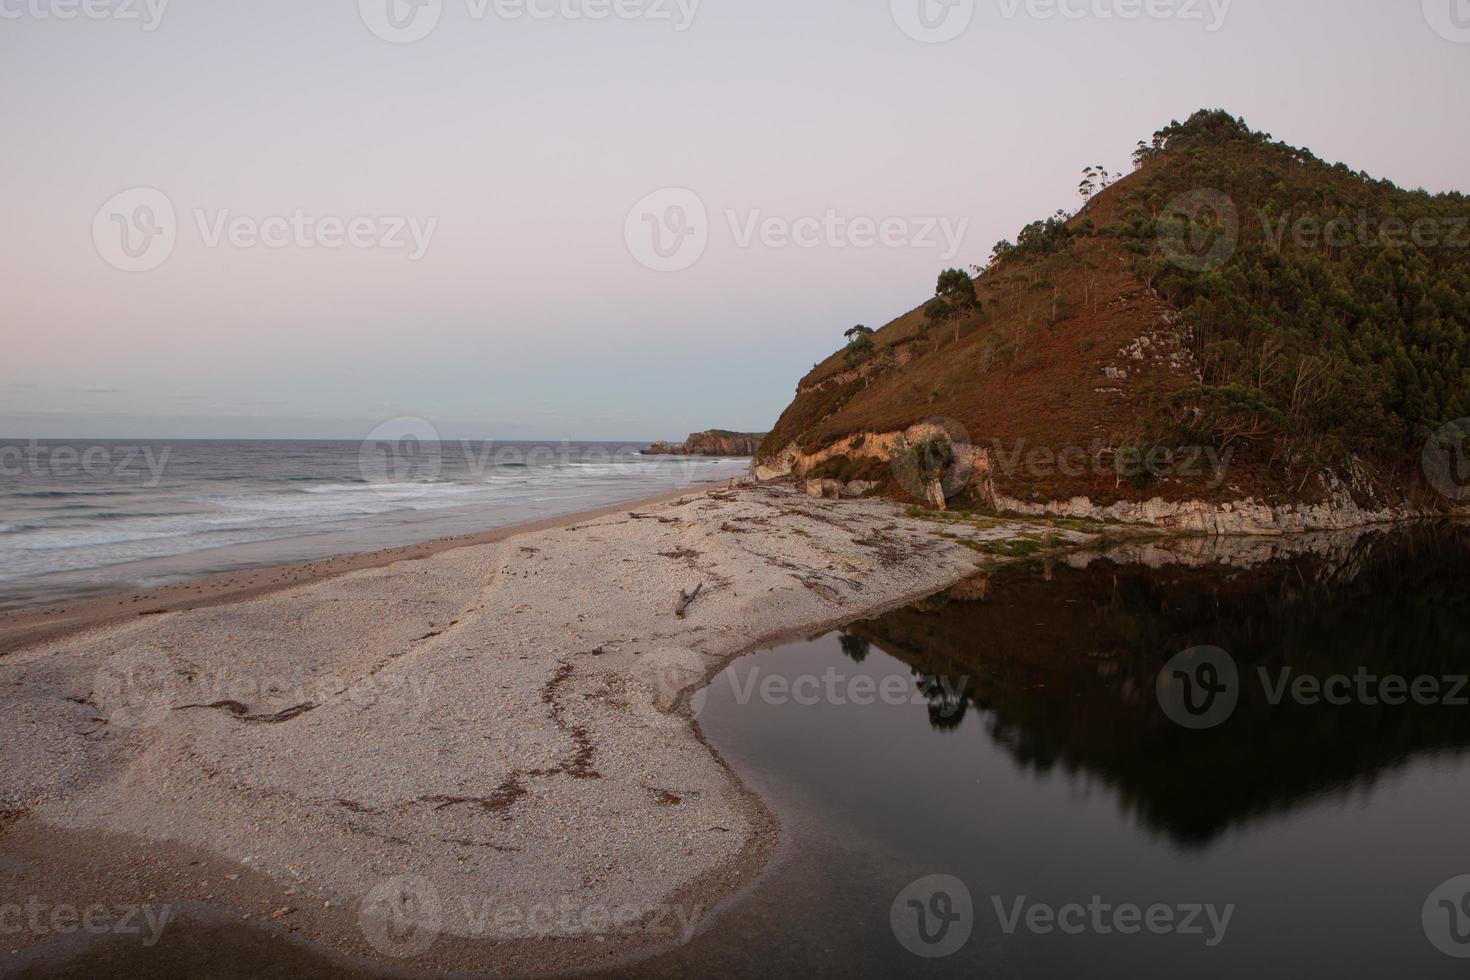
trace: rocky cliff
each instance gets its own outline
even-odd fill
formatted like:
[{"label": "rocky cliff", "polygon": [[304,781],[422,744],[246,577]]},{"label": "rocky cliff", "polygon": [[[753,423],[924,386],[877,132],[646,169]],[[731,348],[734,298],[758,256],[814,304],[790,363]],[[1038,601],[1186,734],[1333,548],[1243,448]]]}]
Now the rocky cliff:
[{"label": "rocky cliff", "polygon": [[876,484],[885,493],[942,506],[1167,524],[1220,533],[1257,528],[1333,527],[1448,510],[1470,501],[1470,420],[1470,389],[1470,249],[1361,228],[1357,237],[1327,243],[1311,230],[1369,215],[1385,226],[1462,227],[1470,208],[1463,195],[1405,191],[1256,133],[1223,112],[1203,112],[1140,145],[1134,172],[1121,179],[1090,172],[1083,184],[1085,206],[1023,228],[1015,243],[1000,242],[985,265],[941,275],[936,297],[878,330],[859,334],[800,381],[795,398],[758,451],[754,472],[763,479],[790,474],[820,487]]},{"label": "rocky cliff", "polygon": [[767,434],[762,433],[740,433],[723,430],[712,430],[693,434],[683,444],[671,444],[661,441],[644,451],[644,455],[732,457],[754,457]]}]

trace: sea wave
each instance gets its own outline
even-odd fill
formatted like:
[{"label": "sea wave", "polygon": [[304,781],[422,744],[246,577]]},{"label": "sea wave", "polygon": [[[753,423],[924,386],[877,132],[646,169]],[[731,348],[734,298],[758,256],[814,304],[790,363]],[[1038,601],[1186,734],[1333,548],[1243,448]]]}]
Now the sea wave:
[{"label": "sea wave", "polygon": [[34,499],[38,500],[57,499],[125,496],[132,495],[138,491],[130,489],[111,489],[107,490],[69,491],[61,491],[53,490],[16,492],[4,495],[17,499]]},{"label": "sea wave", "polygon": [[[695,471],[701,480],[711,459],[694,471],[682,464],[588,451],[589,458],[538,462],[534,457],[458,469],[447,456],[435,480],[377,484],[359,476],[356,444],[322,451],[251,456],[236,446],[191,448],[188,459],[176,455],[167,483],[153,488],[132,483],[20,481],[0,491],[0,582],[14,582],[57,574],[79,573],[142,561],[157,562],[206,551],[220,556],[220,568],[258,561],[260,543],[290,539],[314,542],[282,547],[284,553],[333,553],[337,542],[401,541],[419,533],[429,536],[529,519],[609,500],[630,499],[665,488],[688,485]],[[197,559],[179,565],[187,576],[201,567]],[[120,571],[92,576],[97,581],[128,574]],[[249,552],[231,552],[237,546],[252,546]],[[20,588],[8,585],[0,599]]]}]

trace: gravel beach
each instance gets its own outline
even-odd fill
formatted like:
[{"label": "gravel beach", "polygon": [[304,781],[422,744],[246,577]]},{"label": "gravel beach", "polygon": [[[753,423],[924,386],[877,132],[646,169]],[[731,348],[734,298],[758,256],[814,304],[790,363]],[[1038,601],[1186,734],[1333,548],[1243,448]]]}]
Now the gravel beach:
[{"label": "gravel beach", "polygon": [[[240,601],[149,614],[24,646],[0,658],[0,903],[162,908],[175,917],[221,918],[279,932],[383,970],[519,973],[573,970],[620,961],[688,938],[717,905],[757,874],[776,844],[778,823],[701,739],[690,697],[735,656],[787,636],[820,630],[931,594],[993,562],[1005,542],[1039,539],[1035,523],[943,523],[912,516],[890,502],[816,500],[787,485],[704,491],[637,510],[622,510],[293,585]],[[45,965],[83,940],[42,918],[0,939],[0,973]],[[1086,541],[1081,531],[1049,531],[1055,545]]]}]

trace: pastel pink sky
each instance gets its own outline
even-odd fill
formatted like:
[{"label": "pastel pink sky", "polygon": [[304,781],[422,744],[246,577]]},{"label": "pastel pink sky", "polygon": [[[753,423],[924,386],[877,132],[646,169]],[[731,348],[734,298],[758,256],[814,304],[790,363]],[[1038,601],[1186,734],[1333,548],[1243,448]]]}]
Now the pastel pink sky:
[{"label": "pastel pink sky", "polygon": [[[1418,0],[1234,0],[1217,31],[1196,20],[1039,19],[1000,0],[978,0],[972,24],[953,42],[923,45],[897,28],[888,0],[703,0],[686,31],[665,22],[472,19],[464,0],[447,0],[439,29],[415,45],[386,44],[366,28],[354,0],[172,0],[156,30],[118,21],[0,19],[0,175],[6,223],[0,242],[0,436],[358,437],[386,418],[429,417],[450,437],[647,439],[677,437],[697,428],[768,428],[809,366],[838,347],[851,324],[879,325],[922,301],[941,267],[983,262],[995,241],[1075,200],[1080,169],[1100,161],[1123,171],[1136,141],[1201,107],[1224,107],[1280,138],[1408,187],[1470,190],[1470,47],[1434,32]],[[194,210],[260,218],[302,210],[314,216],[401,215],[439,222],[423,259],[378,250],[208,247],[195,226]],[[931,248],[739,246],[725,212],[793,219],[831,210],[852,218],[943,216],[969,223],[961,251],[949,262]],[[162,189],[181,217],[177,250],[161,268],[131,275],[107,264],[92,241],[93,216],[111,196],[134,186]],[[666,274],[643,268],[624,243],[624,219],[639,198],[670,185],[696,191],[712,217],[709,250],[690,270]],[[1077,9],[1110,8],[1110,0],[1072,0]],[[11,12],[48,0],[4,0]]]}]

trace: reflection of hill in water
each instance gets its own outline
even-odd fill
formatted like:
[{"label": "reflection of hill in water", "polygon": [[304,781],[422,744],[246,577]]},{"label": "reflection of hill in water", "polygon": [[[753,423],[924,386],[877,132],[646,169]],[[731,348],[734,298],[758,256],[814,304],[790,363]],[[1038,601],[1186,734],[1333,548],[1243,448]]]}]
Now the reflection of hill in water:
[{"label": "reflection of hill in water", "polygon": [[[1361,666],[1374,675],[1445,676],[1470,673],[1470,529],[1444,525],[1292,539],[1187,543],[1185,554],[1171,556],[1152,545],[1047,568],[1047,576],[1020,569],[969,583],[924,604],[855,625],[848,631],[925,673],[970,678],[969,705],[981,711],[991,735],[1023,764],[1038,771],[1082,771],[1108,783],[1145,825],[1186,846],[1204,846],[1235,825],[1290,808],[1313,796],[1366,785],[1414,756],[1439,751],[1460,752],[1470,741],[1470,707],[1270,705],[1256,670],[1292,667],[1296,675],[1354,675]],[[1167,721],[1154,698],[1157,673],[1172,656],[1200,644],[1224,647],[1240,664],[1244,693],[1235,717],[1217,729],[1195,733]]]}]

